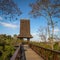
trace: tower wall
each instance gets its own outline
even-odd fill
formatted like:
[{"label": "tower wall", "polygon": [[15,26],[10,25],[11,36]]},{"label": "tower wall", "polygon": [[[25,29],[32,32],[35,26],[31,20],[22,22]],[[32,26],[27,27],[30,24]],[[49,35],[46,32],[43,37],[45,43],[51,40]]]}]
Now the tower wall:
[{"label": "tower wall", "polygon": [[25,38],[29,39],[33,37],[32,36],[30,33],[30,20],[25,19],[21,19],[20,22],[20,33],[18,37],[21,38]]}]

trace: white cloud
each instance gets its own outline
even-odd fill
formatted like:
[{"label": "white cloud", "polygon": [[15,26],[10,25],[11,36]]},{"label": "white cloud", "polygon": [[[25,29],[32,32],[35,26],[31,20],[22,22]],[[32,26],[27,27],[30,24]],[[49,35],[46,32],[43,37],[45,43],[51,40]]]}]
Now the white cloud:
[{"label": "white cloud", "polygon": [[59,28],[55,28],[54,31],[55,32],[59,32],[60,31]]},{"label": "white cloud", "polygon": [[54,34],[58,34],[60,31],[60,29],[59,28],[55,28],[54,30]]},{"label": "white cloud", "polygon": [[6,27],[13,28],[17,28],[17,25],[12,24],[10,23],[0,22],[0,24]]},{"label": "white cloud", "polygon": [[34,37],[30,40],[33,41],[39,42],[40,40],[40,39],[36,32],[34,33],[30,34]]},{"label": "white cloud", "polygon": [[[32,33],[33,39],[32,37],[31,41],[39,41],[37,42],[42,41],[37,34],[38,33]],[[58,34],[60,31],[60,30],[57,26],[54,30],[54,34]],[[48,34],[47,37],[48,39]]]},{"label": "white cloud", "polygon": [[0,15],[0,20],[4,20],[3,19]]}]

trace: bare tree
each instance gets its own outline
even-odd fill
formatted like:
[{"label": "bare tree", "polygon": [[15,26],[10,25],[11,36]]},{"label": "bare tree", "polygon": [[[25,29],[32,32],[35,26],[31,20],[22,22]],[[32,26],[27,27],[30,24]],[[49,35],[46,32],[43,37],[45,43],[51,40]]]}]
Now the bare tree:
[{"label": "bare tree", "polygon": [[[18,7],[16,3],[12,0],[0,0],[0,16],[1,14],[5,16],[6,20],[7,18],[7,17],[11,18],[10,19],[14,17],[15,19],[15,15],[18,15],[18,17],[21,13],[21,11]],[[9,15],[10,16],[8,16],[8,15]]]},{"label": "bare tree", "polygon": [[52,28],[52,40],[53,42],[54,29],[54,24],[58,21],[53,19],[56,18],[60,18],[60,0],[37,0],[36,3],[34,3],[30,4],[30,5],[32,9],[30,12],[30,15],[31,13],[33,17],[43,16],[46,20],[47,22],[48,29],[49,39],[50,37],[50,28]]},{"label": "bare tree", "polygon": [[50,35],[49,28],[50,25],[52,28],[52,36],[53,38],[54,26],[55,20],[54,22],[53,18],[56,17],[60,18],[60,0],[56,1],[58,0],[51,0],[53,1],[49,0],[37,0],[36,3],[33,3],[29,5],[32,7],[32,11],[30,12],[34,17],[41,16],[42,16],[47,20],[48,28],[49,35]]},{"label": "bare tree", "polygon": [[42,41],[46,42],[47,38],[47,29],[43,27],[40,27],[38,30],[38,35],[41,39]]}]

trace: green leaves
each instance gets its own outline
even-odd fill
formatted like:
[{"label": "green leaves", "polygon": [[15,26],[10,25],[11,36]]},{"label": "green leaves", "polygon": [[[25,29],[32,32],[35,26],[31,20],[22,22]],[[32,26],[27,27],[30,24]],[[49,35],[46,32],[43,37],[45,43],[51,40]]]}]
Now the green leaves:
[{"label": "green leaves", "polygon": [[0,51],[1,55],[0,53],[1,57],[0,55],[0,60],[9,60],[12,55],[14,52],[14,47],[10,42],[11,40],[11,43],[13,38],[11,36],[7,36],[4,34],[3,36],[1,33],[0,38]]},{"label": "green leaves", "polygon": [[2,14],[3,18],[5,15],[5,19],[10,18],[10,20],[16,17],[16,16],[20,16],[22,13],[20,9],[21,8],[18,8],[17,4],[12,0],[0,0],[0,14]]}]

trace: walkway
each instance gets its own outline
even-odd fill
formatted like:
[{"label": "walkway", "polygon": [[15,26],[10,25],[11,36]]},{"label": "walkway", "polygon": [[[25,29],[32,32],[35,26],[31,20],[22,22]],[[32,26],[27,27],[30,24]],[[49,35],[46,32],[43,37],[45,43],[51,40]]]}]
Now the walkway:
[{"label": "walkway", "polygon": [[26,60],[43,60],[41,57],[30,48],[29,49],[28,45],[24,45],[25,52]]}]

